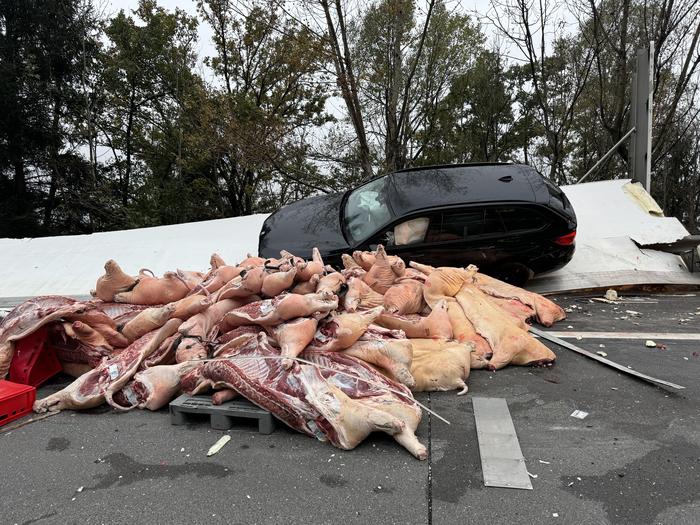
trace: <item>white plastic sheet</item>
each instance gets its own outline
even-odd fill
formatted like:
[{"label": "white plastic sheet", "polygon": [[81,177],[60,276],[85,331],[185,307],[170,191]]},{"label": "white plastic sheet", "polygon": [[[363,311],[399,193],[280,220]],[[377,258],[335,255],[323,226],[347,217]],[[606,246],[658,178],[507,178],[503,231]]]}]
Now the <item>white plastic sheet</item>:
[{"label": "white plastic sheet", "polygon": [[127,273],[135,274],[142,268],[148,268],[158,275],[177,268],[204,271],[209,268],[209,258],[212,253],[218,253],[228,262],[236,263],[246,257],[247,252],[257,253],[259,232],[267,214],[256,215],[149,228],[98,233],[86,235],[51,237],[32,239],[0,239],[0,298],[24,297],[40,295],[87,295],[103,271],[104,262],[114,258]]}]

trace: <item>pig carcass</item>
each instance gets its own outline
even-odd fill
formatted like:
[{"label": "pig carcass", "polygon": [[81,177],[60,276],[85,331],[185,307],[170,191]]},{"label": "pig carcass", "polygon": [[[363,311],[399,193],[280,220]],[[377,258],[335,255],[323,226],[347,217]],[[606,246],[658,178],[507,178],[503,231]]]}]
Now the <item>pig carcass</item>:
[{"label": "pig carcass", "polygon": [[288,370],[282,367],[279,353],[268,343],[266,335],[262,332],[256,339],[252,339],[233,356],[206,363],[201,368],[201,375],[214,384],[223,385],[236,391],[257,405],[269,411],[292,428],[343,449],[353,449],[373,431],[382,431],[387,433],[419,459],[427,459],[427,451],[414,434],[422,414],[409,389],[386,378],[360,360],[339,353],[305,351],[300,357],[314,364],[300,363]]}]

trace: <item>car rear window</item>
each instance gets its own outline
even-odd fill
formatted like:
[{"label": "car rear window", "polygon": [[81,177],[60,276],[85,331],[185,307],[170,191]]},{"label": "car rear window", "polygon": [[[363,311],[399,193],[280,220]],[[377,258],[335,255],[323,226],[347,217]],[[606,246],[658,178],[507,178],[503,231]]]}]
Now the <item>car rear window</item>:
[{"label": "car rear window", "polygon": [[570,204],[567,198],[562,190],[547,178],[543,177],[543,179],[550,195],[551,199],[563,209],[566,209]]}]

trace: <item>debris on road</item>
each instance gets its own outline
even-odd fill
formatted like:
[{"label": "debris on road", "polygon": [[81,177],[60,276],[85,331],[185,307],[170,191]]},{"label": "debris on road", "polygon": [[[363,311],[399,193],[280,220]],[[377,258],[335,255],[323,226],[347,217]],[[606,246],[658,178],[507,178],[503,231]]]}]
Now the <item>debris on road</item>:
[{"label": "debris on road", "polygon": [[609,355],[606,352],[602,351],[598,351],[595,353],[603,357],[607,357]]},{"label": "debris on road", "polygon": [[645,345],[646,347],[653,348],[657,346],[656,342],[652,340],[646,340]]},{"label": "debris on road", "polygon": [[214,455],[220,451],[231,439],[231,435],[224,435],[213,445],[209,449],[206,455],[209,457]]},{"label": "debris on road", "polygon": [[535,477],[526,470],[525,462],[506,400],[502,398],[473,397],[472,402],[484,482],[485,486],[533,490],[530,477]]},{"label": "debris on road", "polygon": [[540,329],[530,326],[530,331],[536,335],[582,355],[603,363],[610,367],[634,376],[649,382],[666,386],[676,389],[684,389],[685,387],[671,382],[655,378],[646,374],[632,370],[631,366],[626,367],[594,353],[577,346]]},{"label": "debris on road", "polygon": [[617,301],[618,299],[618,295],[615,289],[608,289],[605,294],[605,298],[609,301]]},{"label": "debris on road", "polygon": [[576,410],[569,416],[580,419],[585,419],[589,414],[590,413],[580,410]]}]

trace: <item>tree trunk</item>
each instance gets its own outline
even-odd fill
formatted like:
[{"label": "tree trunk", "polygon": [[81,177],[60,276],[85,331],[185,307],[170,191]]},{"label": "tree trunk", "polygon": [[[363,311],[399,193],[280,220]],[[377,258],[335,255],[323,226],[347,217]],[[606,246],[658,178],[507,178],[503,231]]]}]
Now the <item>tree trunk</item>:
[{"label": "tree trunk", "polygon": [[[398,103],[401,84],[402,63],[401,56],[401,42],[398,28],[395,26],[387,29],[393,37],[389,58],[387,66],[389,83],[387,87],[385,112],[386,124],[385,153],[385,161],[387,171],[392,172],[402,168],[404,163],[401,159],[399,138],[398,115]],[[400,20],[396,20],[396,25],[401,24]]]},{"label": "tree trunk", "polygon": [[126,162],[125,173],[122,182],[122,204],[125,208],[128,204],[131,170],[132,164],[131,160],[132,152],[132,132],[135,109],[135,87],[132,83],[129,102],[129,109],[126,133],[126,141],[125,148]]},{"label": "tree trunk", "polygon": [[[338,85],[345,103],[358,140],[358,150],[360,158],[360,163],[364,180],[372,177],[374,172],[370,159],[370,153],[362,116],[353,64],[351,59],[346,28],[341,4],[339,0],[334,1],[338,20],[339,31],[337,31],[331,15],[330,8],[328,0],[321,0],[321,4],[324,11]],[[342,48],[338,38],[339,34],[342,41]]]},{"label": "tree trunk", "polygon": [[59,176],[59,152],[58,145],[60,128],[59,130],[61,106],[61,98],[59,93],[54,93],[54,104],[52,124],[52,138],[49,150],[50,174],[50,184],[48,196],[44,210],[43,227],[46,232],[50,231],[51,223],[51,219],[55,206],[55,199]]}]

